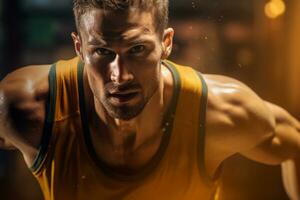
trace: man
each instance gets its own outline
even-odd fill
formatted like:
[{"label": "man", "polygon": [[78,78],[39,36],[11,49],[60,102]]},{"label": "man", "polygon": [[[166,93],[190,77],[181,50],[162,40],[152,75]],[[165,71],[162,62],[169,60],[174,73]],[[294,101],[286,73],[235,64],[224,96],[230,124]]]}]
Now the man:
[{"label": "man", "polygon": [[296,173],[299,169],[300,135],[300,127],[299,122],[278,106],[263,101],[250,89],[240,82],[224,76],[203,75],[187,67],[181,66],[166,60],[172,51],[173,28],[167,28],[168,1],[142,0],[74,0],[74,9],[78,33],[72,33],[75,49],[78,57],[67,61],[59,61],[53,65],[31,66],[16,71],[6,77],[0,84],[0,129],[1,147],[7,149],[17,149],[23,154],[25,161],[39,182],[46,199],[124,199],[128,200],[153,199],[218,199],[222,197],[221,184],[218,175],[226,158],[239,153],[253,160],[269,164],[279,164],[285,161],[285,182],[289,193],[296,199],[300,197],[297,191]]}]

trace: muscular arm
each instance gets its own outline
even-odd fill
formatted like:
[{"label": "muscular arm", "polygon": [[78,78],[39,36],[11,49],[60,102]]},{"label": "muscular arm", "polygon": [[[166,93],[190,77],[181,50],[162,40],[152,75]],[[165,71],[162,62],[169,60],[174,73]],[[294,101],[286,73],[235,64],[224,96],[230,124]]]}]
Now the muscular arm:
[{"label": "muscular arm", "polygon": [[45,100],[48,94],[48,79],[47,79],[49,68],[48,66],[36,66],[32,67],[26,67],[9,74],[5,79],[0,82],[0,148],[5,149],[15,149],[21,152],[28,166],[30,166],[37,152],[37,148],[39,145],[43,126],[45,111]]},{"label": "muscular arm", "polygon": [[206,148],[205,153],[207,169],[212,176],[219,165],[225,160],[234,154],[247,151],[251,149],[261,142],[273,136],[273,131],[275,124],[274,116],[269,114],[270,112],[263,101],[249,88],[239,81],[223,76],[210,75],[205,77],[208,85],[208,100],[206,126]]},{"label": "muscular arm", "polygon": [[268,102],[266,102],[266,106],[270,109],[270,115],[274,115],[275,121],[274,134],[269,138],[264,141],[249,151],[242,154],[246,156],[251,159],[267,164],[273,165],[277,165],[289,159],[293,159],[300,154],[300,123],[286,111],[282,108],[278,106]]},{"label": "muscular arm", "polygon": [[300,199],[300,125],[299,121],[290,115],[287,111],[280,107],[271,103],[265,102],[271,113],[275,118],[275,124],[274,135],[270,138],[261,143],[257,146],[248,152],[243,153],[243,155],[253,160],[261,162],[267,164],[281,164],[282,168],[283,179],[285,187],[288,193],[292,199]]},{"label": "muscular arm", "polygon": [[299,122],[286,111],[278,106],[264,101],[260,98],[249,88],[242,83],[224,76],[206,76],[209,90],[207,116],[206,161],[207,168],[212,175],[221,162],[232,155],[239,153],[252,160],[260,162],[265,164],[276,165],[282,164],[285,184],[287,190],[293,199],[299,199],[299,175],[300,167],[299,163],[300,151],[300,143]]}]

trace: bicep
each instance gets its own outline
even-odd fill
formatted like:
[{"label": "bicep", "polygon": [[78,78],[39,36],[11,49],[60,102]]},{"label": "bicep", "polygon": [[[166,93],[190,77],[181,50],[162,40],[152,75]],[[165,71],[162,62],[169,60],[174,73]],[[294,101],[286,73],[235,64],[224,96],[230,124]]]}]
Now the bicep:
[{"label": "bicep", "polygon": [[252,148],[262,141],[271,136],[274,128],[274,119],[262,99],[249,88],[241,83],[236,83],[234,84],[223,84],[217,87],[216,91],[211,87],[209,98],[207,118],[208,124],[208,131],[212,132],[212,135],[217,136],[217,140],[221,143],[217,146],[221,146],[232,151],[232,153],[237,153]]},{"label": "bicep", "polygon": [[225,82],[208,82],[209,89],[207,115],[206,157],[209,158],[211,154],[219,156],[217,162],[221,162],[234,154],[247,151],[273,135],[274,124],[274,120],[263,100],[249,88],[243,84],[238,82],[229,80]]},{"label": "bicep", "polygon": [[37,91],[35,84],[27,78],[18,74],[13,73],[0,82],[0,144],[0,148],[9,149],[18,149],[20,150],[26,146],[37,146],[40,141],[40,136],[42,131],[45,112],[45,103],[44,98],[36,98],[42,96]]},{"label": "bicep", "polygon": [[275,126],[274,133],[271,137],[267,138],[262,142],[250,150],[242,153],[246,157],[251,159],[262,163],[274,165],[279,164],[286,160],[293,158],[300,150],[300,127],[299,122],[286,111],[278,106],[267,102],[265,103],[275,119]]}]

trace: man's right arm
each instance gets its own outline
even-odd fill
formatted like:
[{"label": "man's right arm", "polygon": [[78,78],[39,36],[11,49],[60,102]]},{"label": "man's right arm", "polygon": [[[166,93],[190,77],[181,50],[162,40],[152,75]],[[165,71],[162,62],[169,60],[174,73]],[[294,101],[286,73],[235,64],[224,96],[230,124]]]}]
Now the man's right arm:
[{"label": "man's right arm", "polygon": [[0,148],[5,149],[16,149],[21,152],[28,166],[30,167],[37,153],[38,146],[39,146],[43,128],[45,116],[45,104],[48,94],[48,80],[49,66],[36,66],[34,67],[26,67],[9,74],[5,79],[0,82]]},{"label": "man's right arm", "polygon": [[11,149],[15,149],[14,145],[10,142],[7,136],[11,134],[8,133],[11,131],[9,126],[8,116],[7,101],[3,87],[1,83],[0,84],[0,148],[3,149],[9,150]]}]

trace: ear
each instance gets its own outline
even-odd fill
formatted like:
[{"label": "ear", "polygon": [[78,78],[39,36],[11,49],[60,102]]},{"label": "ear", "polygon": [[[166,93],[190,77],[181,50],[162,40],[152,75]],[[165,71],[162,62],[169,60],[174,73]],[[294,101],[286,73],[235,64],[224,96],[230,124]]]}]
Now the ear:
[{"label": "ear", "polygon": [[161,59],[167,59],[170,55],[172,51],[173,44],[174,30],[175,29],[169,28],[165,29],[164,32],[162,42],[162,50],[163,50]]},{"label": "ear", "polygon": [[72,31],[71,36],[73,40],[75,50],[78,57],[83,61],[83,57],[82,48],[81,39],[79,35],[80,34],[75,33],[77,32],[73,32]]}]

